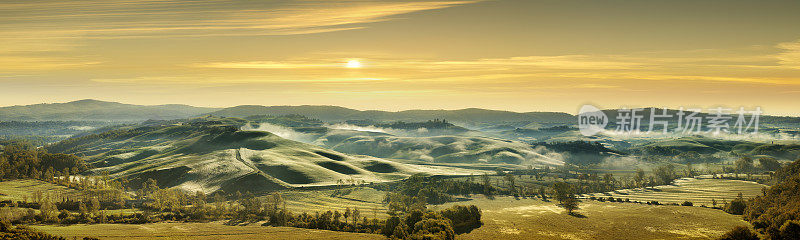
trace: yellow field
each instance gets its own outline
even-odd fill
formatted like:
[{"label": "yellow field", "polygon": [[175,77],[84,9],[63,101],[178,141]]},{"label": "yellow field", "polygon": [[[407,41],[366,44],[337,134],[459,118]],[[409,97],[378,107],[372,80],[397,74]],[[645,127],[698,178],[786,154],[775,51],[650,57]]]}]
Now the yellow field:
[{"label": "yellow field", "polygon": [[80,191],[62,186],[38,180],[26,179],[22,180],[13,180],[0,182],[0,200],[24,201],[27,198],[30,202],[33,193],[38,190],[45,194],[63,196],[80,196]]},{"label": "yellow field", "polygon": [[297,214],[304,212],[312,214],[316,211],[324,212],[330,210],[332,211],[337,210],[343,213],[348,207],[352,209],[356,207],[360,210],[361,216],[371,218],[379,218],[384,219],[389,216],[386,214],[387,208],[379,201],[383,199],[384,193],[370,189],[359,189],[345,196],[339,197],[332,197],[333,190],[309,191],[290,191],[282,192],[283,197],[287,200],[287,210]]},{"label": "yellow field", "polygon": [[657,201],[661,203],[681,203],[685,201],[689,201],[698,206],[703,205],[712,206],[712,199],[717,200],[717,206],[719,206],[725,201],[730,201],[736,198],[739,193],[742,193],[745,198],[753,197],[761,194],[761,189],[767,185],[764,185],[748,181],[706,178],[685,178],[676,180],[672,185],[658,186],[651,188],[624,189],[605,193],[586,194],[582,197],[602,197],[627,198],[633,201]]},{"label": "yellow field", "polygon": [[284,227],[265,227],[257,225],[243,226],[229,226],[214,222],[216,223],[158,223],[138,225],[116,224],[75,225],[67,226],[39,225],[31,227],[44,232],[69,238],[96,237],[102,239],[122,239],[198,239],[202,240],[209,239],[246,239],[250,240],[263,239],[345,239],[350,240],[373,239],[384,239],[382,235],[353,233]]},{"label": "yellow field", "polygon": [[568,215],[553,202],[544,202],[540,200],[530,199],[515,200],[509,197],[501,197],[494,200],[482,198],[459,203],[452,203],[436,206],[436,208],[445,208],[456,204],[463,205],[473,204],[482,209],[484,226],[465,234],[459,235],[456,239],[568,239],[572,240],[587,239],[706,239],[718,237],[736,226],[750,226],[738,216],[730,215],[719,210],[696,207],[668,206],[655,206],[631,203],[614,203],[591,201],[583,201],[578,212],[585,217],[576,217]]}]

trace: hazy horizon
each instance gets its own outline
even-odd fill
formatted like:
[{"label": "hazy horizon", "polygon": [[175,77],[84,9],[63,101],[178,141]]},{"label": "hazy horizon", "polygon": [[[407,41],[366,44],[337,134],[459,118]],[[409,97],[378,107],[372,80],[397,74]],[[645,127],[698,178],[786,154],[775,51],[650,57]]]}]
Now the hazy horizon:
[{"label": "hazy horizon", "polygon": [[[565,113],[574,115],[578,114],[578,110],[572,111],[547,111],[541,110],[519,111],[504,109],[498,109],[474,107],[454,108],[415,108],[392,110],[394,109],[366,109],[344,106],[328,104],[308,104],[286,105],[249,104],[242,104],[223,106],[206,106],[187,103],[170,103],[148,104],[141,104],[109,100],[85,98],[58,102],[45,102],[17,105],[0,105],[0,108],[4,107],[27,106],[39,104],[55,104],[66,103],[89,100],[96,101],[116,103],[137,105],[146,106],[173,105],[184,105],[196,107],[222,109],[241,106],[250,106],[281,107],[285,106],[289,107],[308,106],[318,106],[339,107],[361,111],[375,111],[396,112],[422,110],[423,111],[435,111],[440,110],[447,111],[473,109],[496,111],[505,111],[519,113],[544,112],[557,113]],[[796,117],[800,115],[789,115],[773,114],[766,112],[761,115],[776,116],[781,116]],[[705,113],[711,112],[714,109],[698,107],[701,111]],[[600,107],[601,110],[611,110],[620,109],[622,108],[606,107]],[[667,107],[667,109],[673,110],[677,110],[681,107],[686,107],[684,106],[677,107]],[[637,106],[633,108],[652,108],[655,106]],[[735,109],[732,108],[730,114],[735,114]],[[662,109],[665,107],[654,107],[658,109]],[[686,108],[687,111],[692,109]],[[625,106],[629,108],[631,106]]]}]

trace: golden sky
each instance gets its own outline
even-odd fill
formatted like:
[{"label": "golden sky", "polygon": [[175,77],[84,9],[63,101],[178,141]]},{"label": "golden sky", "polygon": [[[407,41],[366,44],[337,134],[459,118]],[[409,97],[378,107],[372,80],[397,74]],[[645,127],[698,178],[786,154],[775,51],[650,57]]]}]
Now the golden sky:
[{"label": "golden sky", "polygon": [[336,105],[360,109],[402,110],[407,109],[453,109],[473,107],[518,111],[552,111],[575,112],[582,104],[591,103],[604,108],[650,106],[711,108],[722,105],[734,108],[760,106],[770,115],[800,115],[797,106],[800,90],[800,1],[682,0],[590,0],[382,1],[342,0],[338,1],[166,0],[11,0],[0,2],[0,105],[10,105],[68,101],[89,98],[138,104],[181,103],[200,106],[224,107],[245,104],[276,105]]}]

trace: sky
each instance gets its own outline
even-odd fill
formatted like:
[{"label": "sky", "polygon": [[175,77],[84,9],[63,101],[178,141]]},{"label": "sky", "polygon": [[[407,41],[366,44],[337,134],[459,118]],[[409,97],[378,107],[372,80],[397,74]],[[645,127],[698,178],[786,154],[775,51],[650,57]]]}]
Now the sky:
[{"label": "sky", "polygon": [[270,105],[335,105],[365,110],[447,109],[478,108],[518,111],[554,111],[574,113],[585,103],[604,108],[641,107],[749,108],[761,107],[766,114],[800,116],[800,26],[800,1],[682,0],[478,0],[423,1],[301,0],[254,1],[250,0],[11,0],[0,2],[0,106],[73,101],[81,99],[95,99],[147,105],[179,103],[199,106],[224,107],[247,104]]}]

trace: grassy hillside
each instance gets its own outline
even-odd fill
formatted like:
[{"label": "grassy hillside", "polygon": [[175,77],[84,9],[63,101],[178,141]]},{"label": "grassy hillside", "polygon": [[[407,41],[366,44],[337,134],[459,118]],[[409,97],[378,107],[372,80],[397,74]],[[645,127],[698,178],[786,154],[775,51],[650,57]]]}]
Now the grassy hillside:
[{"label": "grassy hillside", "polygon": [[482,209],[484,226],[464,235],[458,235],[459,239],[710,239],[720,236],[734,226],[749,226],[740,217],[728,214],[720,210],[696,207],[666,206],[655,206],[640,204],[595,202],[582,202],[578,211],[584,217],[575,217],[567,214],[553,202],[546,202],[536,199],[515,200],[510,197],[502,197],[495,200],[481,198],[465,202],[443,204],[438,208],[443,208],[458,204],[474,204]]},{"label": "grassy hillside", "polygon": [[679,204],[685,201],[691,202],[695,205],[704,205],[710,207],[715,205],[711,202],[716,200],[716,207],[722,206],[724,202],[728,202],[736,198],[740,192],[745,198],[754,197],[760,195],[762,188],[767,186],[749,181],[718,179],[712,179],[707,178],[690,178],[678,179],[671,185],[659,186],[650,188],[624,189],[605,193],[585,194],[585,197],[610,197],[626,199],[643,202],[652,201],[657,201],[660,203],[675,203]]},{"label": "grassy hillside", "polygon": [[373,157],[348,155],[309,144],[287,140],[265,131],[242,131],[238,128],[244,124],[244,120],[232,118],[205,118],[185,121],[169,121],[123,127],[109,131],[73,138],[48,146],[48,151],[68,153],[86,156],[96,168],[91,171],[95,174],[107,172],[113,177],[126,177],[135,187],[149,178],[155,179],[163,187],[174,187],[186,190],[212,192],[217,190],[234,191],[270,191],[290,188],[335,185],[341,180],[353,180],[367,182],[378,182],[400,180],[412,174],[422,172],[435,175],[470,174],[476,171],[445,167],[412,165],[394,162]]},{"label": "grassy hillside", "polygon": [[423,137],[366,136],[354,136],[346,138],[337,135],[324,138],[321,142],[326,146],[334,150],[347,153],[368,155],[378,157],[387,158],[421,160],[433,163],[493,163],[547,165],[559,165],[563,164],[560,159],[552,159],[537,152],[525,143],[481,137],[453,136]]},{"label": "grassy hillside", "polygon": [[27,199],[33,202],[32,194],[37,191],[52,196],[57,196],[74,197],[81,196],[82,193],[78,190],[73,189],[63,186],[38,180],[28,179],[22,179],[20,180],[0,181],[0,201],[10,200],[13,201],[23,201]]}]

